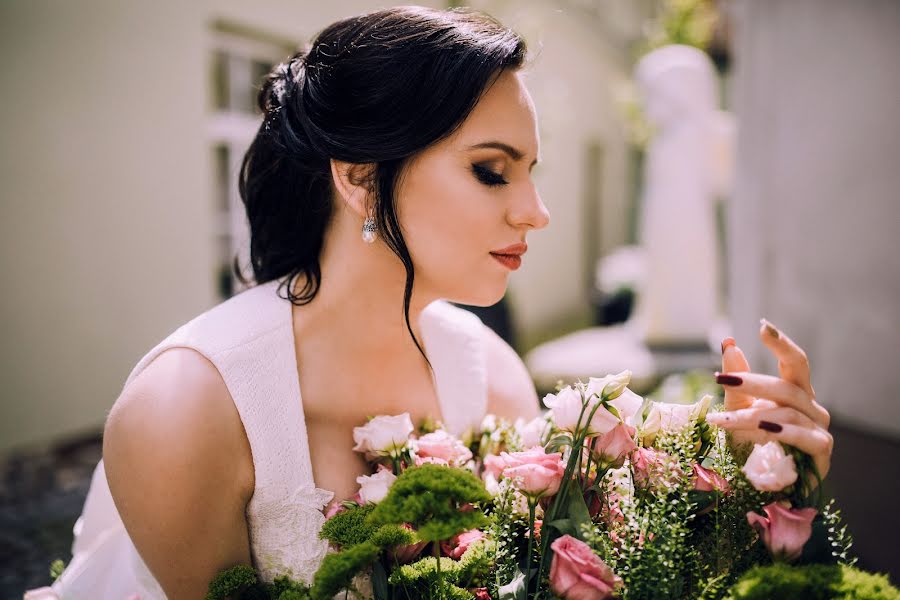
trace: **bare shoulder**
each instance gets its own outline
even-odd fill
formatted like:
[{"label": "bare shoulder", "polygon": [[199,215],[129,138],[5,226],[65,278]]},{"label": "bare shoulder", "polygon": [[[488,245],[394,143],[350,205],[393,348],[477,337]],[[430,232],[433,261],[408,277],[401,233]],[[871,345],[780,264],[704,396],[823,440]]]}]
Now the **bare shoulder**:
[{"label": "bare shoulder", "polygon": [[169,598],[200,597],[206,590],[206,586],[218,570],[250,561],[245,509],[253,490],[253,460],[240,417],[219,371],[202,354],[187,348],[174,348],[159,354],[123,391],[109,414],[104,432],[103,451],[105,471],[117,509],[135,546]]},{"label": "bare shoulder", "polygon": [[486,355],[488,398],[487,412],[512,420],[518,417],[530,419],[539,415],[539,401],[533,381],[522,360],[512,347],[488,326],[483,325],[482,333]]}]

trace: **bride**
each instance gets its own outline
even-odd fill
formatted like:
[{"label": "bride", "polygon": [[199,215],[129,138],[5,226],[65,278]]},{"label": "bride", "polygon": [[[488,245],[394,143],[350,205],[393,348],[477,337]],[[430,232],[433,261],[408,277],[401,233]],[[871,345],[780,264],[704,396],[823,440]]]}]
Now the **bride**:
[{"label": "bride", "polygon": [[[510,418],[537,416],[539,404],[533,384],[516,353],[475,316],[445,301],[487,306],[503,297],[510,273],[522,263],[528,232],[546,227],[550,218],[530,176],[540,153],[535,111],[521,74],[526,49],[523,39],[487,16],[467,11],[398,7],[341,20],[324,29],[309,46],[269,73],[258,96],[264,120],[241,165],[240,188],[251,230],[251,264],[256,285],[186,323],[144,356],[132,371],[105,424],[103,455],[75,531],[73,558],[53,587],[30,592],[28,597],[174,599],[202,598],[217,571],[239,564],[252,564],[267,581],[282,574],[309,581],[328,548],[316,535],[330,504],[355,495],[357,476],[368,472],[362,456],[353,452],[352,430],[372,415],[409,412],[414,423],[433,416],[457,434],[479,423],[486,411]],[[783,439],[814,454],[825,472],[831,452],[826,412],[815,402],[801,350],[781,334],[766,341],[787,367],[781,378],[753,374],[733,343],[725,353],[726,364],[744,384],[729,386],[730,426],[749,438]]]}]

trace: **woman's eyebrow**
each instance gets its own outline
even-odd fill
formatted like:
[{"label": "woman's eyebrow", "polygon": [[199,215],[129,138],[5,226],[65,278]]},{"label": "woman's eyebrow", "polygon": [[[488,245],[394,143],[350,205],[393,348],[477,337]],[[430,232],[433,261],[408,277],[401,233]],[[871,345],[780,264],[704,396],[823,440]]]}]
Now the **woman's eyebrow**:
[{"label": "woman's eyebrow", "polygon": [[[521,160],[524,155],[524,153],[508,144],[498,141],[489,141],[471,145],[466,150],[470,150],[488,148],[498,149],[506,153],[516,161]],[[538,161],[536,158],[530,165],[532,168]]]}]

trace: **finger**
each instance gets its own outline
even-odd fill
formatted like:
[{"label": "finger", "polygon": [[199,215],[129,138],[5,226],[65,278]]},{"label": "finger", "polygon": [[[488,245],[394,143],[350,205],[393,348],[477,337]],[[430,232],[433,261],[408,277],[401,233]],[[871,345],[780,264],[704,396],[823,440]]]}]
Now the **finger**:
[{"label": "finger", "polygon": [[[722,368],[724,372],[735,371],[751,371],[750,366],[744,354],[736,345],[734,339],[729,337],[722,341]],[[754,398],[738,389],[731,389],[726,386],[725,391],[724,406],[725,410],[733,410],[746,408],[752,405]]]},{"label": "finger", "polygon": [[791,424],[783,424],[764,421],[765,425],[760,428],[767,432],[767,437],[784,443],[794,447],[808,454],[814,459],[821,478],[825,477],[829,469],[831,455],[833,447],[833,437],[825,430],[818,427],[812,429]]},{"label": "finger", "polygon": [[743,392],[753,396],[773,401],[784,406],[789,406],[805,414],[817,424],[826,428],[828,424],[828,414],[826,410],[815,402],[806,391],[787,381],[778,377],[756,373],[718,373],[715,380],[726,388],[740,388]]},{"label": "finger", "polygon": [[764,318],[760,320],[761,325],[759,334],[764,345],[771,350],[778,360],[778,366],[781,377],[803,389],[814,399],[815,395],[811,382],[809,363],[806,353],[791,339]]},{"label": "finger", "polygon": [[761,421],[766,421],[784,424],[790,424],[814,429],[817,425],[806,415],[790,407],[781,406],[776,408],[766,407],[756,407],[732,411],[712,413],[708,414],[706,420],[711,423],[729,430],[744,429],[758,429]]}]

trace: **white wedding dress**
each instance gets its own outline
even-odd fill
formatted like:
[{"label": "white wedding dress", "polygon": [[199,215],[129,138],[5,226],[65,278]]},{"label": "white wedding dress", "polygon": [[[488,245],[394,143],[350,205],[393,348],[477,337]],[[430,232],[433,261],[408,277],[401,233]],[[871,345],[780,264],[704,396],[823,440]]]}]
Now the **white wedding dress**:
[{"label": "white wedding dress", "polygon": [[[253,564],[267,582],[282,574],[309,582],[329,548],[317,535],[325,519],[323,511],[334,495],[314,484],[297,369],[291,303],[278,295],[282,278],[245,290],[181,326],[140,360],[126,380],[126,386],[160,353],[172,347],[188,347],[199,351],[218,368],[233,398],[250,443],[255,469],[255,490],[246,512]],[[52,587],[29,592],[27,598],[60,598],[64,600],[126,600],[136,595],[142,600],[164,600],[165,595],[136,550],[125,529],[111,497],[101,459],[95,470],[83,511],[74,528],[73,557]],[[485,360],[481,339],[482,323],[476,315],[443,301],[436,301],[424,309],[420,322],[425,351],[434,369],[436,389],[445,427],[456,434],[479,424],[485,414],[487,399]]]}]

